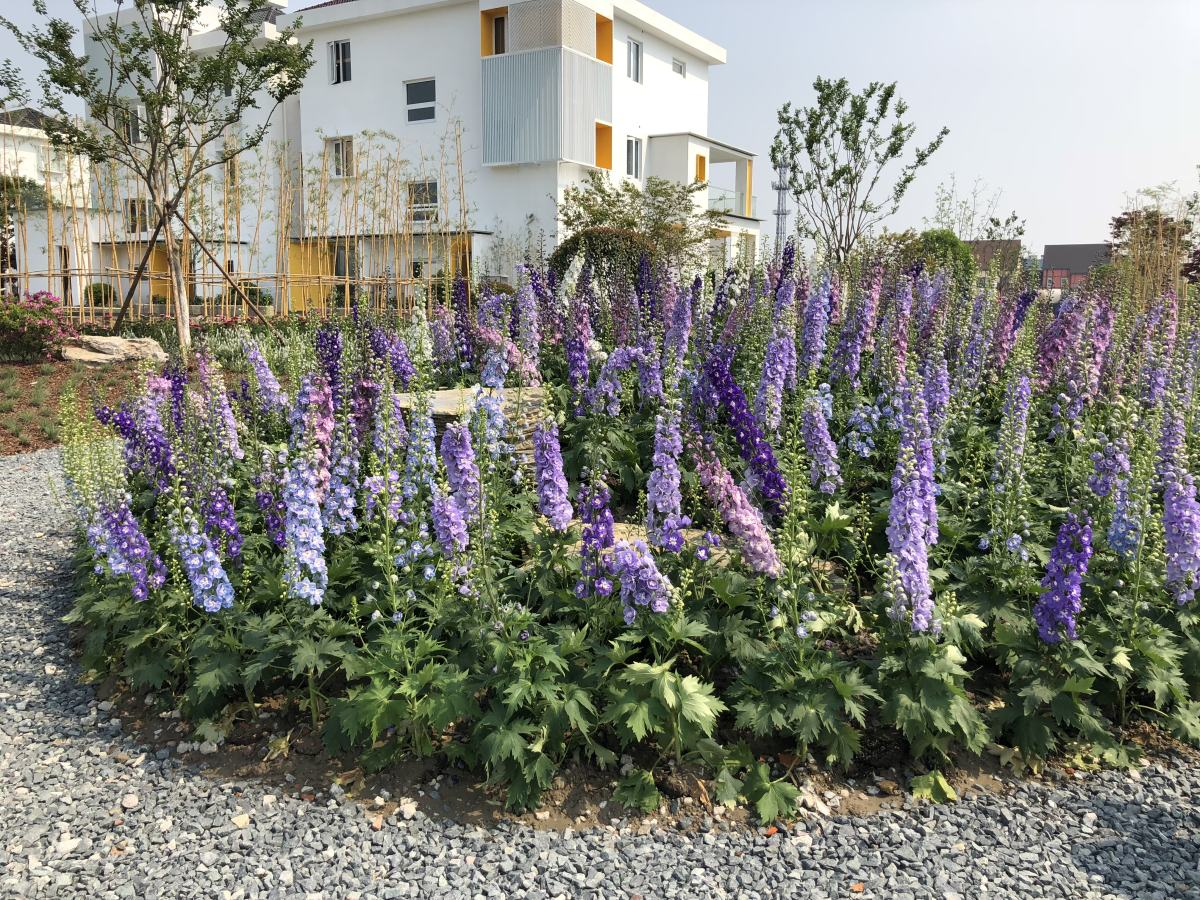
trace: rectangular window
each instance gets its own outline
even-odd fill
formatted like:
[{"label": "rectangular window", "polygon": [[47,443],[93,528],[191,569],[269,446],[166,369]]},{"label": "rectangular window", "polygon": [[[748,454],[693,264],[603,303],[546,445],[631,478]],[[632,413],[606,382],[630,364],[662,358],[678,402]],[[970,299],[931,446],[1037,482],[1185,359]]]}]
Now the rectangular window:
[{"label": "rectangular window", "polygon": [[628,77],[638,83],[642,83],[642,69],[643,47],[642,43],[629,37],[628,42],[627,73]]},{"label": "rectangular window", "polygon": [[506,16],[498,15],[493,20],[493,50],[494,54],[504,54],[506,51]]},{"label": "rectangular window", "polygon": [[139,144],[144,139],[141,130],[141,123],[137,107],[121,105],[116,108],[115,115],[115,122],[116,128],[122,135],[124,140],[130,144]]},{"label": "rectangular window", "polygon": [[328,46],[329,50],[330,79],[332,84],[338,84],[351,81],[351,52],[350,41],[331,41]]},{"label": "rectangular window", "polygon": [[326,153],[330,175],[339,178],[354,176],[354,157],[353,138],[347,137],[326,139]]},{"label": "rectangular window", "polygon": [[435,117],[436,85],[434,78],[406,83],[405,88],[406,92],[407,118],[409,122],[433,121]]},{"label": "rectangular window", "polygon": [[697,154],[695,164],[695,181],[700,182],[707,182],[707,159],[704,155]]},{"label": "rectangular window", "polygon": [[686,62],[676,58],[672,58],[672,69],[675,74],[681,77],[686,77]]},{"label": "rectangular window", "polygon": [[627,175],[640,180],[642,176],[642,140],[639,138],[627,138],[627,158],[626,171]]},{"label": "rectangular window", "polygon": [[141,233],[150,230],[151,206],[150,201],[146,199],[130,198],[125,200],[125,222],[126,232],[132,234]]},{"label": "rectangular window", "polygon": [[409,205],[412,215],[412,222],[427,222],[436,221],[438,210],[438,185],[436,180],[411,182],[408,186],[408,195]]}]

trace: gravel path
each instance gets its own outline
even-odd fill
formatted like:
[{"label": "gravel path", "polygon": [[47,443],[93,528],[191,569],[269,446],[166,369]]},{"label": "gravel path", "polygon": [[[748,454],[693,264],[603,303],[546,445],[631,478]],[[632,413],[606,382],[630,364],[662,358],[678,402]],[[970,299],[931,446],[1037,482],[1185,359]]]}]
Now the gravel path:
[{"label": "gravel path", "polygon": [[954,804],[801,824],[771,837],[723,827],[688,835],[665,826],[642,836],[625,828],[551,834],[508,823],[489,830],[430,819],[391,817],[378,832],[358,806],[330,799],[313,803],[268,793],[266,786],[216,781],[164,752],[145,752],[77,681],[61,616],[69,604],[66,565],[72,535],[56,499],[62,490],[55,451],[0,458],[0,897],[244,897],[855,897],[874,898],[941,897],[1200,898],[1200,770],[1148,767],[1132,777],[1111,772],[1054,786],[1017,784],[1006,797],[980,796]]}]

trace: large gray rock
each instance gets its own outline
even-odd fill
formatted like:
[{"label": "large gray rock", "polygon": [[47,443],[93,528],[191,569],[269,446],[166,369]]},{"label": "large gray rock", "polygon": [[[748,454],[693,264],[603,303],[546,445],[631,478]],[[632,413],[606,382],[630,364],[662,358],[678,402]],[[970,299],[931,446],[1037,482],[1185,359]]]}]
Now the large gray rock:
[{"label": "large gray rock", "polygon": [[151,338],[131,338],[96,335],[83,335],[71,341],[62,351],[65,360],[93,365],[104,365],[149,360],[160,363],[166,362],[168,357],[158,342]]}]

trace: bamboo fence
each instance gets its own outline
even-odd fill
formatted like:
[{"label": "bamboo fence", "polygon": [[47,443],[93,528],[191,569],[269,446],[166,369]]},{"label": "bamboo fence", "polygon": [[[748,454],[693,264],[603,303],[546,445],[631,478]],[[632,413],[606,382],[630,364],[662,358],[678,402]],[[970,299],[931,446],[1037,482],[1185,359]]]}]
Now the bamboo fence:
[{"label": "bamboo fence", "polygon": [[[353,166],[335,176],[331,154],[323,149],[309,154],[280,142],[244,153],[228,166],[210,169],[187,194],[180,212],[226,270],[221,272],[180,228],[193,315],[208,319],[244,319],[250,315],[228,283],[231,277],[270,315],[348,313],[355,299],[376,311],[408,312],[415,302],[425,302],[439,276],[453,276],[470,268],[471,242],[460,124],[452,121],[436,154],[408,156],[398,140],[386,133],[364,133],[353,136]],[[11,293],[46,289],[59,296],[75,321],[103,323],[115,316],[133,279],[155,221],[154,213],[128,209],[127,200],[142,196],[130,177],[114,164],[94,165],[78,156],[41,151],[36,174],[26,165],[19,173],[47,187],[50,203],[32,204],[6,180],[0,188],[0,202],[11,211],[7,254],[0,251],[0,289]],[[173,317],[172,286],[160,240],[128,314],[130,319]],[[29,154],[29,139],[0,126],[0,174],[18,174],[16,161],[23,146]],[[423,185],[436,181],[436,203],[415,203],[430,199]]]}]

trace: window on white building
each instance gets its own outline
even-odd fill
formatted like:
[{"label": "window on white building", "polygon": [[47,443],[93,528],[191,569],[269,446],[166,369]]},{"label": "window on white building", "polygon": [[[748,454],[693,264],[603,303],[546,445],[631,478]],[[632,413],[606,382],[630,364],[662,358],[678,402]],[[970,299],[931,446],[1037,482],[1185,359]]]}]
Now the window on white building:
[{"label": "window on white building", "polygon": [[638,138],[629,137],[626,143],[626,174],[632,177],[640,180],[642,176],[642,140]]},{"label": "window on white building", "polygon": [[627,44],[628,45],[627,68],[627,74],[629,78],[637,82],[641,83],[643,79],[642,75],[643,49],[642,43],[629,37]]},{"label": "window on white building", "polygon": [[427,222],[436,221],[438,210],[438,184],[436,180],[410,182],[408,186],[408,197],[413,222]]},{"label": "window on white building", "polygon": [[151,204],[148,199],[134,198],[126,198],[124,206],[126,233],[135,234],[150,230]]},{"label": "window on white building", "polygon": [[334,177],[340,178],[354,176],[354,153],[353,138],[349,137],[328,138],[325,142],[327,162],[330,174]]},{"label": "window on white building", "polygon": [[407,111],[407,120],[411,122],[432,121],[435,117],[436,85],[434,78],[408,82],[405,84]]},{"label": "window on white building", "polygon": [[675,74],[681,77],[686,77],[686,62],[674,57],[672,60],[672,69]]},{"label": "window on white building", "polygon": [[139,113],[139,108],[131,105],[118,105],[115,110],[115,127],[122,135],[124,140],[130,144],[138,144],[142,142],[143,138]]},{"label": "window on white building", "polygon": [[498,15],[492,19],[493,35],[493,53],[498,55],[506,53],[506,16]]},{"label": "window on white building", "polygon": [[351,48],[349,40],[329,42],[329,54],[330,78],[332,84],[338,84],[351,81]]}]

